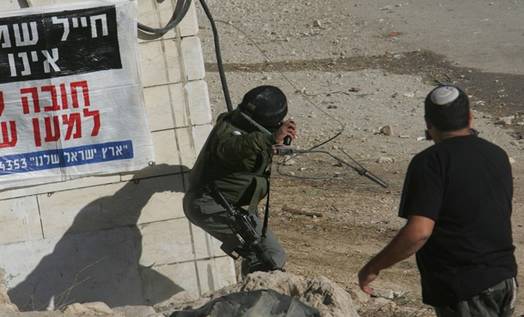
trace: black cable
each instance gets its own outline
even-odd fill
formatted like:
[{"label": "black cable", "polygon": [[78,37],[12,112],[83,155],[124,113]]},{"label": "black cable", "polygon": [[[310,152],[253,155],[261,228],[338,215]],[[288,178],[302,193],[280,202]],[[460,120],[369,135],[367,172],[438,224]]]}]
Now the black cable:
[{"label": "black cable", "polygon": [[[334,135],[323,141],[314,145],[307,150],[303,150],[298,153],[293,154],[290,158],[283,160],[277,167],[277,172],[284,176],[305,179],[327,179],[329,178],[307,177],[298,176],[282,173],[280,167],[288,160],[292,157],[295,158],[301,154],[314,153],[320,153],[325,154],[356,171],[359,175],[364,176],[383,187],[386,188],[388,187],[387,183],[375,175],[371,173],[345,151],[341,150],[356,166],[349,163],[330,153],[331,152],[314,150],[336,139],[345,131],[346,125],[337,118],[318,106],[313,102],[304,94],[302,94],[303,98],[311,105],[328,117],[339,124],[340,128]],[[218,33],[214,22],[204,0],[200,0],[205,11],[211,23],[215,40],[215,49],[217,57],[217,63],[228,108],[228,112],[232,110],[230,107],[229,93],[225,79],[223,65],[220,53],[220,48],[218,38]],[[265,58],[267,62],[272,63],[271,59],[257,43],[243,30],[228,22],[220,20],[215,21],[229,25],[244,35],[259,51]],[[281,71],[277,69],[276,71],[297,91],[300,91],[296,85]]]},{"label": "black cable", "polygon": [[[360,175],[366,177],[379,185],[384,188],[388,188],[388,184],[383,180],[379,177],[375,175],[368,170],[357,161],[351,157],[348,153],[341,149],[341,152],[345,154],[355,165],[353,165],[327,151],[319,150],[293,150],[298,152],[294,157],[305,154],[324,154],[329,156],[344,165],[349,167],[355,171]],[[301,179],[328,180],[334,177],[311,177],[299,176],[288,174],[281,173],[284,176]]]},{"label": "black cable", "polygon": [[21,8],[29,8],[30,6],[30,5],[28,1],[29,0],[18,0],[19,6]]},{"label": "black cable", "polygon": [[269,221],[270,205],[270,197],[271,187],[270,185],[271,183],[268,178],[267,185],[268,185],[267,194],[266,200],[264,217],[262,231],[262,238],[265,239],[267,232],[268,225]]},{"label": "black cable", "polygon": [[339,150],[343,153],[351,160],[357,165],[353,166],[345,161],[333,155],[332,155],[328,152],[327,154],[329,155],[341,163],[352,168],[354,170],[360,175],[366,177],[379,185],[384,188],[388,188],[388,184],[380,178],[372,173],[364,167],[357,161],[347,153],[343,148]]},{"label": "black cable", "polygon": [[211,25],[214,40],[215,52],[219,73],[225,100],[228,112],[233,110],[233,108],[229,91],[222,60],[220,45],[219,36],[215,21],[213,18],[211,13],[205,1],[206,0],[200,0],[203,9]]},{"label": "black cable", "polygon": [[[211,25],[214,41],[216,57],[223,91],[228,111],[232,111],[233,109],[224,69],[221,53],[219,37],[218,31],[214,20],[205,0],[200,0],[203,9]],[[140,23],[138,23],[138,28],[140,31],[152,36],[161,37],[172,29],[176,27],[185,16],[190,8],[192,1],[190,0],[178,0],[171,18],[167,25],[161,28],[153,28]]]},{"label": "black cable", "polygon": [[[339,124],[339,128],[337,132],[332,136],[321,142],[312,146],[308,149],[309,151],[314,150],[324,145],[333,141],[341,135],[345,131],[346,125],[336,117],[327,112],[316,104],[310,100],[306,94],[302,93],[302,96],[306,102],[312,106],[331,119]],[[267,63],[272,63],[272,60],[251,36],[246,32],[232,23],[221,20],[216,20],[216,21],[230,26],[245,36],[259,52],[263,55]],[[277,166],[277,171],[280,175],[290,177],[306,179],[313,179],[318,180],[323,179],[327,179],[329,178],[307,177],[299,177],[289,174],[283,173],[281,170],[281,166],[287,162],[290,158],[280,161]],[[301,91],[288,76],[284,73],[278,69],[275,69],[287,83],[297,91]],[[291,157],[295,158],[301,154],[296,154]],[[221,65],[218,65],[220,70]]]},{"label": "black cable", "polygon": [[143,24],[138,22],[138,29],[145,34],[157,37],[161,37],[174,28],[179,24],[186,15],[190,8],[192,0],[177,0],[175,8],[173,14],[168,23],[164,27],[160,28],[154,28]]},{"label": "black cable", "polygon": [[[177,0],[175,8],[173,14],[168,23],[164,27],[160,28],[154,28],[143,24],[139,22],[137,23],[139,31],[146,33],[147,35],[151,35],[156,37],[160,37],[164,35],[168,32],[176,27],[182,20],[186,15],[190,8],[192,0]],[[29,8],[30,4],[28,0],[18,0],[20,8]]]}]

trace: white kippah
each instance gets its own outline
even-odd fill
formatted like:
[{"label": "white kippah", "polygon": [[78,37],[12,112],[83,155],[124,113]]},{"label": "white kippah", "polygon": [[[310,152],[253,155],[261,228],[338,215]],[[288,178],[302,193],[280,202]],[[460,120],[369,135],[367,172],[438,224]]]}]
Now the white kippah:
[{"label": "white kippah", "polygon": [[458,98],[459,97],[459,93],[458,89],[452,86],[443,86],[434,90],[431,94],[431,101],[436,105],[440,105],[440,106],[448,104],[452,102]]}]

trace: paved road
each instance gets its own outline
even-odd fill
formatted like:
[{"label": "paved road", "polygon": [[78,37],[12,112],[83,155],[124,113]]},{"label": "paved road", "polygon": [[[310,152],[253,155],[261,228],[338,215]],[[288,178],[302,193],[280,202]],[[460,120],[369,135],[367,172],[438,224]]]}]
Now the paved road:
[{"label": "paved road", "polygon": [[[231,0],[227,1],[207,0],[217,18],[233,22],[253,37],[275,60],[314,59],[342,56],[381,55],[387,51],[393,52],[423,49],[444,55],[461,66],[478,68],[484,71],[518,74],[524,74],[524,0],[518,0],[438,0],[395,1],[339,0],[313,1],[294,0],[290,1],[270,0],[261,1],[249,0]],[[237,62],[253,62],[261,60],[260,54],[237,32],[225,25],[221,25],[226,61]],[[205,29],[202,37],[208,38]],[[206,26],[201,15],[201,25]],[[207,54],[207,58],[213,58],[212,54]]]},{"label": "paved road", "polygon": [[375,23],[370,27],[379,27],[402,33],[398,38],[400,46],[409,50],[418,48],[427,49],[443,55],[465,67],[474,67],[486,71],[520,74],[524,74],[524,0],[465,0],[461,1],[445,0],[417,0],[415,1],[354,1],[355,5],[353,13],[356,17],[376,22],[383,18],[383,22]]}]

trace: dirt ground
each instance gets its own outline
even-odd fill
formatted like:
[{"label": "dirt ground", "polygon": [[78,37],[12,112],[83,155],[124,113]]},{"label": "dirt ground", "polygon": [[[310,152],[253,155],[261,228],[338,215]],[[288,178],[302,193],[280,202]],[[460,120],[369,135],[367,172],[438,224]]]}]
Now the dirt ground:
[{"label": "dirt ground", "polygon": [[[269,84],[280,86],[289,97],[290,115],[299,123],[299,138],[295,144],[301,148],[308,148],[340,132],[340,136],[321,148],[351,163],[341,150],[345,151],[371,171],[388,182],[389,187],[384,189],[324,154],[313,154],[292,158],[273,172],[271,229],[276,232],[289,254],[288,271],[308,275],[325,275],[350,291],[361,305],[361,316],[434,316],[432,310],[421,304],[418,272],[413,257],[382,272],[374,285],[384,297],[394,297],[393,301],[376,298],[370,300],[358,291],[356,273],[363,264],[390,240],[404,222],[396,216],[403,181],[409,160],[417,153],[432,144],[420,139],[424,134],[422,101],[436,81],[455,82],[465,87],[471,98],[476,127],[483,137],[503,147],[512,159],[515,186],[513,224],[514,243],[519,264],[524,265],[524,108],[520,102],[523,96],[524,63],[516,57],[522,55],[524,30],[519,18],[524,12],[523,1],[464,1],[458,4],[454,1],[357,1],[353,0],[303,1],[264,1],[234,0],[208,2],[219,22],[224,57],[232,98],[237,103],[245,92],[256,85]],[[217,73],[210,31],[204,16],[200,14],[199,18],[212,104],[215,114],[225,111]],[[517,303],[517,316],[524,314],[524,293],[520,292]],[[391,127],[391,135],[380,134],[380,127]]]},{"label": "dirt ground", "polygon": [[[277,232],[290,257],[288,271],[305,275],[324,275],[337,282],[353,294],[357,301],[366,297],[362,294],[355,294],[358,290],[356,273],[362,265],[392,238],[401,224],[395,216],[403,174],[371,165],[375,171],[391,182],[391,190],[384,190],[358,179],[353,175],[342,175],[335,179],[327,181],[309,181],[297,182],[288,178],[276,177],[273,188],[273,215],[271,219],[272,229]],[[373,286],[386,295],[389,290],[394,292],[395,309],[382,312],[381,316],[433,316],[432,311],[421,303],[418,271],[413,257],[383,272]],[[513,219],[515,243],[521,260],[523,241],[522,229],[523,223],[522,214]],[[375,312],[379,308],[373,301],[364,303],[361,312],[365,316],[380,316]],[[297,215],[297,212],[306,211],[317,213],[322,216]],[[522,315],[522,295],[519,295],[519,306],[517,317]],[[515,194],[522,197],[522,187]],[[519,204],[516,210],[521,211],[523,206]],[[521,175],[522,170],[514,171]]]}]

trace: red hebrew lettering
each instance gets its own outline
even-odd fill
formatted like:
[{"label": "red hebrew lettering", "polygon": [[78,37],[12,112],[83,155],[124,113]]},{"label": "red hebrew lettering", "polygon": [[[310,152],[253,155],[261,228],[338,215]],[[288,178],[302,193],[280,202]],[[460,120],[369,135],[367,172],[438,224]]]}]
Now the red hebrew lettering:
[{"label": "red hebrew lettering", "polygon": [[0,144],[0,148],[14,147],[17,143],[17,137],[16,122],[14,121],[9,121],[10,131],[11,138],[9,135],[8,128],[8,123],[6,122],[2,122],[0,123],[2,134],[2,138],[3,142],[1,143]]},{"label": "red hebrew lettering", "polygon": [[[14,147],[17,143],[17,137],[16,122],[14,121],[10,121],[8,122],[2,122],[0,123],[0,127],[2,134],[2,143],[0,143],[0,148]],[[5,107],[3,92],[0,92],[0,116],[2,115]],[[9,135],[8,124],[9,124],[10,129],[10,133]]]},{"label": "red hebrew lettering", "polygon": [[62,105],[62,109],[68,109],[68,97],[65,83],[60,85],[61,95]]},{"label": "red hebrew lettering", "polygon": [[33,118],[32,120],[33,126],[34,138],[35,142],[35,146],[39,147],[42,145],[40,129],[39,120],[38,118]]},{"label": "red hebrew lettering", "polygon": [[80,82],[75,82],[71,83],[72,105],[75,109],[79,107],[79,102],[78,97],[77,88],[81,88],[82,90],[83,97],[84,101],[84,107],[89,107],[90,105],[90,101],[89,90],[87,81],[78,81]]},{"label": "red hebrew lettering", "polygon": [[49,111],[56,111],[60,110],[60,106],[58,103],[56,87],[54,85],[51,85],[47,86],[42,86],[41,89],[42,92],[49,92],[51,96],[51,105],[47,106],[44,107],[44,111],[48,112]]},{"label": "red hebrew lettering", "polygon": [[[34,107],[35,114],[40,112],[40,107],[38,93],[38,89],[34,87],[30,87],[32,88],[22,88],[20,91],[21,94],[30,94],[32,98]],[[22,100],[23,112],[24,114],[28,114],[30,112],[29,107],[29,101],[28,96],[22,96]]]},{"label": "red hebrew lettering", "polygon": [[[54,142],[59,141],[61,137],[65,140],[78,139],[82,137],[82,127],[84,118],[93,120],[91,136],[97,136],[101,128],[101,123],[100,112],[97,110],[89,111],[90,101],[88,81],[78,81],[70,84],[70,87],[65,83],[58,85],[48,85],[35,88],[34,87],[21,89],[23,113],[27,114],[32,112],[36,113],[40,113],[39,88],[42,94],[48,92],[51,103],[42,107],[44,112],[54,112],[76,108],[83,108],[81,111],[44,117],[42,121],[39,117],[32,118],[34,142],[37,147],[41,147],[43,142]],[[8,138],[8,128],[7,123],[3,123],[0,127],[4,137],[4,143],[9,144],[16,143],[16,126],[11,126],[11,139]],[[0,104],[0,116],[4,106],[3,100]],[[83,95],[79,97],[79,89]],[[68,93],[72,94],[69,98]],[[32,106],[30,99],[32,98]]]},{"label": "red hebrew lettering", "polygon": [[89,109],[83,109],[83,113],[86,118],[91,117],[93,117],[94,125],[92,131],[91,136],[97,136],[99,132],[100,128],[100,115],[98,110],[92,111],[87,110]]},{"label": "red hebrew lettering", "polygon": [[[65,139],[70,140],[72,136],[75,139],[80,138],[82,137],[81,126],[81,117],[80,113],[73,113],[69,115],[64,114],[62,117],[63,123],[68,126],[67,127],[66,135]],[[74,133],[73,135],[73,131],[74,129]]]},{"label": "red hebrew lettering", "polygon": [[45,117],[44,119],[46,132],[45,141],[48,142],[58,141],[60,138],[60,127],[59,118],[58,116],[54,116],[52,117]]}]

